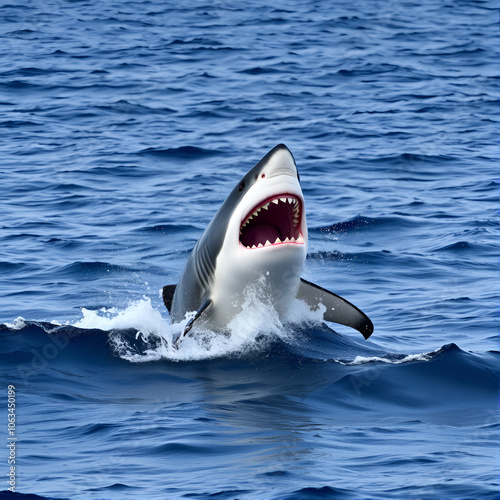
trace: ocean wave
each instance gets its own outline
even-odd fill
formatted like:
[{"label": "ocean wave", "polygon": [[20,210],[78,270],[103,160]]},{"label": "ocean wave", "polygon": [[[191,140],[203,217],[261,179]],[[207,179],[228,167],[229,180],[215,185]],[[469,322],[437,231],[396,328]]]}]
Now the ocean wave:
[{"label": "ocean wave", "polygon": [[462,352],[456,344],[448,344],[431,351],[413,354],[385,352],[374,343],[363,343],[337,333],[322,325],[321,311],[311,311],[305,303],[297,300],[286,320],[282,322],[272,308],[250,295],[247,299],[244,310],[228,325],[228,332],[224,334],[197,328],[184,340],[178,350],[173,347],[173,342],[188,320],[188,316],[182,323],[174,324],[152,305],[151,301],[147,296],[123,309],[103,307],[97,310],[82,309],[82,318],[75,322],[70,323],[26,321],[22,316],[0,326],[0,331],[33,334],[40,340],[39,334],[46,333],[48,341],[54,335],[68,342],[77,337],[90,348],[97,337],[100,345],[105,340],[107,355],[115,356],[132,363],[153,363],[163,360],[171,362],[188,362],[215,359],[252,359],[257,355],[298,361],[334,363],[344,366],[359,366],[379,363],[397,365],[412,363],[429,362],[441,356],[456,352]]},{"label": "ocean wave", "polygon": [[370,357],[364,356],[358,356],[352,361],[335,360],[341,364],[351,366],[373,363],[399,364],[415,362],[426,362],[430,361],[444,353],[451,350],[456,350],[460,351],[459,347],[455,344],[449,344],[429,352],[414,354],[388,354],[385,356],[374,356]]},{"label": "ocean wave", "polygon": [[213,156],[222,155],[220,151],[197,147],[195,146],[182,146],[175,148],[161,149],[149,148],[142,150],[137,153],[139,155],[147,155],[184,160],[189,159],[195,160]]}]

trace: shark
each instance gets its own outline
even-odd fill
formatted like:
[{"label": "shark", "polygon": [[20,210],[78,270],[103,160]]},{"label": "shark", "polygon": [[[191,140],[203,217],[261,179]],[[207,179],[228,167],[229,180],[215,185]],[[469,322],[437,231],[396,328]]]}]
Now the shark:
[{"label": "shark", "polygon": [[308,237],[304,197],[301,188],[299,173],[292,152],[283,144],[279,144],[266,154],[236,185],[222,204],[197,242],[188,259],[178,284],[163,286],[162,296],[173,323],[178,323],[191,316],[172,344],[178,349],[182,341],[195,325],[199,324],[214,331],[227,332],[227,324],[242,310],[248,285],[256,287],[264,300],[274,307],[280,317],[284,316],[296,298],[305,302],[310,307],[316,309],[323,305],[323,320],[354,328],[368,340],[374,329],[373,324],[365,313],[345,299],[330,291],[301,277],[307,253]]}]

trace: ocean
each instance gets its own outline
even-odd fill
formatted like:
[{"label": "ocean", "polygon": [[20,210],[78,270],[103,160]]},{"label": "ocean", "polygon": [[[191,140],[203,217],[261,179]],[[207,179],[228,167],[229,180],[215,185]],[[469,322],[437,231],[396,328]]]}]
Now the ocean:
[{"label": "ocean", "polygon": [[[25,499],[398,499],[500,499],[499,477],[498,212],[498,10],[491,0],[287,1],[224,1],[13,0],[1,3],[0,50],[0,438],[0,498]],[[285,143],[294,155],[300,174],[309,228],[309,246],[303,277],[348,299],[368,314],[376,330],[367,342],[355,330],[328,323],[304,307],[297,307],[293,323],[283,323],[270,307],[256,299],[231,323],[231,336],[194,331],[177,352],[171,345],[181,326],[172,324],[160,295],[161,287],[178,281],[192,248],[226,196],[253,165],[278,143]]]}]

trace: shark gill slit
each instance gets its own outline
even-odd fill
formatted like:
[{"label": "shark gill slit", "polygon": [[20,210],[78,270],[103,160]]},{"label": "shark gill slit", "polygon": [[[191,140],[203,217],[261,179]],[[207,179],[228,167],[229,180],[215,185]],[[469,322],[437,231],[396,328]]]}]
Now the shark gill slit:
[{"label": "shark gill slit", "polygon": [[209,289],[211,284],[214,273],[214,267],[212,263],[206,246],[202,246],[200,250],[196,255],[195,264],[197,273],[204,288]]}]

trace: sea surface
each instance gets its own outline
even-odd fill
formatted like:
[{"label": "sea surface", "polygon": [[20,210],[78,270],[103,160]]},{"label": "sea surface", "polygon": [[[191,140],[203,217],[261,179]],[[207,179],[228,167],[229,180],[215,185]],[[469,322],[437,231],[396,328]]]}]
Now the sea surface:
[{"label": "sea surface", "polygon": [[[227,1],[0,0],[0,487],[0,498],[53,499],[500,499],[498,386],[500,371],[498,336],[498,123],[499,119],[498,6],[491,0]],[[231,325],[231,337],[197,331],[175,351],[170,344],[181,325],[173,325],[158,293],[164,284],[177,283],[190,251],[223,200],[240,179],[268,150],[284,142],[296,157],[305,199],[310,241],[303,276],[355,303],[371,317],[376,329],[368,342],[354,330],[321,322],[318,316],[297,304],[293,323],[283,323],[257,295]],[[15,494],[9,493],[10,451],[4,444],[15,442]],[[7,410],[10,385],[15,411]],[[13,413],[16,428],[7,426]]]}]

